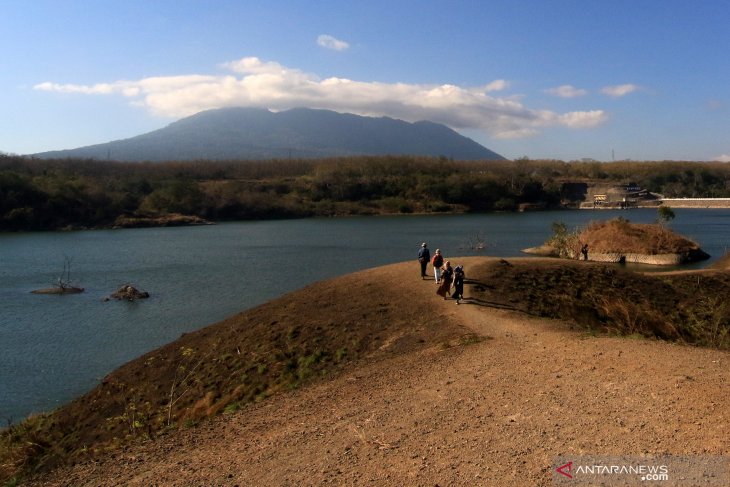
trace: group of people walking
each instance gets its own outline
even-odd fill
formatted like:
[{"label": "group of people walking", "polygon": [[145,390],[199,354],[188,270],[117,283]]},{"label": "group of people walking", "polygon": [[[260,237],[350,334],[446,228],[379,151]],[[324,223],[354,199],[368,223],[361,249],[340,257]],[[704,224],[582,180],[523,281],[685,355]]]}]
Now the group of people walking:
[{"label": "group of people walking", "polygon": [[[441,253],[440,249],[436,249],[432,258],[426,242],[424,242],[418,252],[418,260],[420,264],[421,274],[422,279],[426,279],[427,275],[427,267],[430,261],[433,268],[435,281],[438,286],[436,293],[441,296],[446,300],[450,292],[452,298],[456,299],[457,306],[463,298],[463,290],[465,275],[463,266],[452,267],[450,261],[444,259]],[[452,286],[454,290],[451,294]]]}]

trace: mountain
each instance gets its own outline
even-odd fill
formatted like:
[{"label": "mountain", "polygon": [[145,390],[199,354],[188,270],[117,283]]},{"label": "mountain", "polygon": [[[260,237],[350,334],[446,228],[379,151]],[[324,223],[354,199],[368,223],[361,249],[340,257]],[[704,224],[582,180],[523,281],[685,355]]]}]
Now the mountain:
[{"label": "mountain", "polygon": [[73,157],[132,161],[257,159],[288,158],[316,158],[338,156],[400,154],[432,156],[444,156],[458,160],[504,160],[502,156],[461,135],[444,125],[426,121],[411,123],[386,117],[377,118],[338,113],[333,111],[299,108],[275,113],[265,109],[251,108],[222,108],[204,111],[177,121],[161,129],[126,139],[72,149],[37,153],[33,156],[43,158],[60,158]]}]

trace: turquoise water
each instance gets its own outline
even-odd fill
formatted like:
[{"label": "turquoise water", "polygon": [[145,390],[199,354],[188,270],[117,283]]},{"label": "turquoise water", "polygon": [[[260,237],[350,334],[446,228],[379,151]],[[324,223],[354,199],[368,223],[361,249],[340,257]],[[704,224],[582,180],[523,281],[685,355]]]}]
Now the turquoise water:
[{"label": "turquoise water", "polygon": [[[635,222],[651,222],[657,217],[654,210],[574,211],[512,214],[368,217],[230,223],[199,227],[111,230],[53,233],[0,234],[0,424],[16,421],[33,412],[51,410],[92,388],[101,378],[121,364],[189,332],[313,282],[370,267],[408,260],[414,261],[413,277],[419,276],[415,256],[422,241],[427,241],[431,249],[441,248],[446,256],[484,255],[517,256],[522,248],[538,245],[551,233],[551,222],[564,221],[570,228],[621,215]],[[730,236],[730,210],[679,210],[671,228],[694,239],[715,258],[724,253]],[[62,270],[65,257],[71,259],[71,279],[87,292],[63,296],[30,294],[31,290],[51,286]],[[102,300],[126,282],[150,293],[152,298],[134,303]],[[468,243],[480,234],[488,245],[483,253],[469,250]]]}]

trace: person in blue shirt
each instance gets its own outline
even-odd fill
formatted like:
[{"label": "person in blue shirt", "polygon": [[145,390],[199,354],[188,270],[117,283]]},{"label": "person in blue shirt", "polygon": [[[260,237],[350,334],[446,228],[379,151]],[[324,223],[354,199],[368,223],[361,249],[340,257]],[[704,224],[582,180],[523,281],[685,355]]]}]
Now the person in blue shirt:
[{"label": "person in blue shirt", "polygon": [[422,279],[425,279],[427,275],[426,272],[427,265],[430,261],[431,258],[429,249],[427,248],[427,244],[424,242],[418,252],[418,260],[420,264],[421,274]]}]

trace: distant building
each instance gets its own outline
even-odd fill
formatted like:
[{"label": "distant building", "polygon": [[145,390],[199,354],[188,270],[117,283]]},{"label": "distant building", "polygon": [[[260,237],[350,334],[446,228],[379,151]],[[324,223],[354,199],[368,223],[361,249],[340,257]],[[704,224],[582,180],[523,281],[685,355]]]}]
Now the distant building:
[{"label": "distant building", "polygon": [[595,194],[594,193],[593,198],[594,205],[600,205],[605,204],[608,198],[606,194]]},{"label": "distant building", "polygon": [[609,208],[626,208],[635,207],[641,202],[649,201],[655,199],[654,195],[634,182],[618,185],[611,185],[605,184],[589,185],[585,200],[580,207]]},{"label": "distant building", "polygon": [[563,181],[561,188],[561,202],[564,206],[573,207],[578,206],[582,208],[628,208],[655,204],[659,204],[659,196],[651,193],[634,182],[630,182],[622,184],[614,184],[596,183],[585,181]]}]

